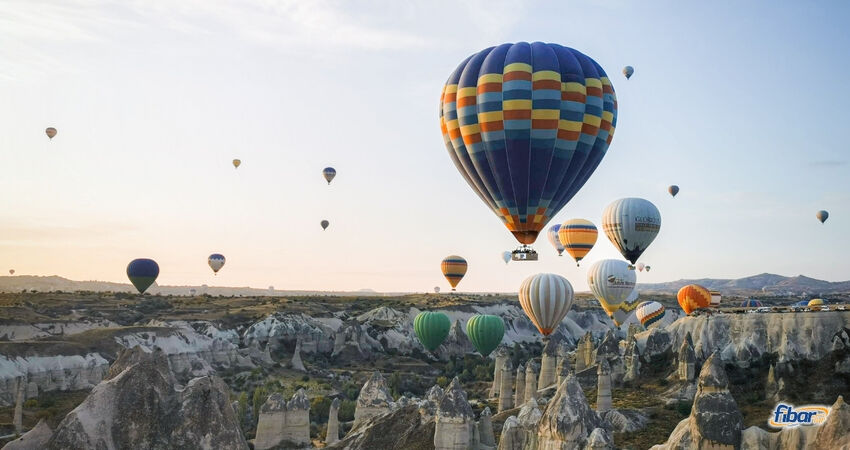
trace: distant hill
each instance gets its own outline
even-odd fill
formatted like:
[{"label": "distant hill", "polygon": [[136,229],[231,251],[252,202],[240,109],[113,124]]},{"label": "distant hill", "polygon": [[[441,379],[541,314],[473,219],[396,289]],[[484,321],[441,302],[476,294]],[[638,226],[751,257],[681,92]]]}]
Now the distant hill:
[{"label": "distant hill", "polygon": [[638,289],[642,292],[670,293],[674,294],[682,287],[689,284],[698,284],[712,290],[717,290],[727,294],[741,295],[766,294],[789,296],[804,295],[818,295],[850,292],[850,281],[832,282],[812,278],[801,275],[790,277],[766,273],[760,274],[738,279],[684,279],[670,282],[639,284]]}]

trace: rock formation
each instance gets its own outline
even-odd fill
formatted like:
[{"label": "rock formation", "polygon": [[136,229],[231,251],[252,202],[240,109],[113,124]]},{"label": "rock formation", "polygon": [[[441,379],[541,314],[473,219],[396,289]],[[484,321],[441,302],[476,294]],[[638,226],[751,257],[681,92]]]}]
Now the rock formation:
[{"label": "rock formation", "polygon": [[842,396],[839,396],[831,408],[825,423],[818,428],[817,434],[812,446],[812,450],[823,450],[840,449],[842,450],[850,448],[850,405],[846,404]]},{"label": "rock formation", "polygon": [[434,353],[440,360],[448,360],[452,357],[462,357],[468,353],[476,351],[474,347],[466,334],[463,323],[458,318],[451,326],[448,336],[440,346]]},{"label": "rock formation", "polygon": [[329,414],[327,428],[325,443],[328,445],[335,443],[339,440],[339,426],[338,413],[340,405],[339,398],[335,398],[331,404],[329,411]]},{"label": "rock formation", "polygon": [[538,450],[580,449],[585,446],[592,431],[602,426],[602,422],[594,411],[590,409],[581,387],[576,378],[571,375],[561,384],[553,397],[547,404],[540,421],[538,428]]},{"label": "rock formation", "polygon": [[501,385],[501,369],[505,362],[509,357],[509,351],[505,345],[500,345],[494,353],[495,361],[493,383],[490,390],[490,398],[495,398],[499,393]]},{"label": "rock formation", "polygon": [[623,381],[633,381],[639,378],[641,365],[640,358],[640,352],[637,344],[635,340],[632,338],[627,346],[624,358],[625,370]]},{"label": "rock formation", "polygon": [[306,369],[302,361],[301,357],[301,353],[302,339],[298,336],[296,343],[292,359],[291,360],[291,365],[292,369],[299,371],[306,372]]},{"label": "rock formation", "polygon": [[634,323],[630,323],[628,327],[626,340],[631,341],[637,333],[643,331],[643,327],[638,324]]},{"label": "rock formation", "polygon": [[678,368],[677,373],[680,381],[690,381],[694,379],[695,375],[695,353],[693,348],[688,339],[683,339],[678,351]]},{"label": "rock formation", "polygon": [[524,403],[525,385],[525,369],[524,364],[520,363],[517,368],[516,372],[515,385],[515,389],[514,400],[515,406],[520,406]]},{"label": "rock formation", "polygon": [[411,404],[371,418],[365,419],[356,426],[341,440],[328,447],[334,449],[357,450],[400,449],[426,449],[433,448],[435,429],[435,420],[429,420],[421,415],[421,408]]},{"label": "rock formation", "polygon": [[18,382],[17,393],[14,411],[13,420],[13,425],[16,433],[21,434],[23,429],[22,422],[22,418],[23,406],[25,394],[25,381],[23,377],[19,377]]},{"label": "rock formation", "polygon": [[248,449],[229,401],[228,387],[218,377],[203,377],[192,379],[184,389],[176,386],[166,353],[158,349],[148,353],[139,346],[122,352],[110,368],[107,378],[95,387],[89,396],[62,420],[45,449],[90,449],[138,448],[155,449],[192,448],[198,447]]},{"label": "rock formation", "polygon": [[559,342],[555,339],[550,338],[543,349],[542,353],[540,371],[538,379],[538,389],[544,389],[554,384],[557,379],[556,371],[557,353]]},{"label": "rock formation", "polygon": [[300,447],[310,443],[310,429],[309,412],[310,404],[304,389],[299,389],[287,403],[280,393],[271,394],[260,409],[254,445],[255,450],[262,450],[274,448],[281,446]]},{"label": "rock formation", "polygon": [[619,349],[619,340],[613,332],[609,330],[605,335],[603,339],[593,353],[591,361],[598,362],[603,359],[606,359],[611,367],[615,366],[615,361],[618,361],[620,356]]},{"label": "rock formation", "polygon": [[[89,390],[102,380],[108,366],[107,360],[97,353],[89,353],[84,355],[25,356],[9,357],[0,354],[0,406],[10,406],[16,404],[18,393],[18,387],[22,380],[25,387],[25,399],[36,398],[39,392],[47,392],[61,390]],[[20,346],[27,346],[23,342]]]},{"label": "rock formation", "polygon": [[392,396],[381,373],[375,370],[370,378],[361,389],[357,400],[354,418],[354,425],[355,427],[361,422],[369,418],[389,411],[393,400]]},{"label": "rock formation", "polygon": [[613,439],[609,432],[602,428],[596,428],[590,434],[585,450],[614,450],[615,448],[613,443]]},{"label": "rock formation", "polygon": [[527,402],[532,399],[536,400],[537,392],[537,374],[535,368],[535,364],[533,360],[529,360],[526,365],[525,382],[525,389],[523,397],[524,402]]},{"label": "rock formation", "polygon": [[560,358],[558,367],[556,368],[557,376],[557,385],[560,385],[567,377],[571,373],[569,362],[569,358]]},{"label": "rock formation", "polygon": [[585,369],[589,366],[594,363],[593,355],[594,347],[592,334],[588,331],[579,341],[577,347],[575,357],[575,371],[579,372]]},{"label": "rock formation", "polygon": [[562,340],[558,346],[557,351],[556,368],[560,368],[564,364],[566,359],[566,364],[569,365],[570,353],[570,349],[566,341]]},{"label": "rock formation", "polygon": [[466,396],[457,377],[455,377],[446,389],[445,393],[438,406],[435,421],[435,431],[433,439],[435,450],[465,450],[472,447],[473,441],[474,415],[470,407]]},{"label": "rock formation", "polygon": [[513,368],[510,359],[505,359],[501,369],[500,384],[498,404],[498,412],[513,408],[513,389],[512,376]]},{"label": "rock formation", "polygon": [[498,450],[516,450],[535,449],[537,446],[537,438],[538,428],[542,414],[536,401],[532,398],[527,400],[520,410],[518,416],[511,416],[505,420],[500,437]]},{"label": "rock formation", "polygon": [[596,411],[599,413],[603,413],[610,410],[612,406],[611,379],[610,370],[607,360],[603,358],[598,364],[597,375],[597,398]]},{"label": "rock formation", "polygon": [[711,355],[705,363],[700,373],[697,391],[690,416],[678,424],[665,444],[653,446],[652,450],[725,449],[739,449],[741,445],[742,416],[734,399],[728,389],[728,379],[719,355],[715,353]]},{"label": "rock formation", "polygon": [[17,439],[8,443],[2,447],[2,450],[39,450],[45,448],[53,432],[44,420],[42,418],[35,427]]},{"label": "rock formation", "polygon": [[495,449],[496,445],[494,432],[491,419],[491,412],[489,407],[487,407],[480,413],[478,424],[478,428],[480,439],[480,446],[482,450],[486,450]]}]

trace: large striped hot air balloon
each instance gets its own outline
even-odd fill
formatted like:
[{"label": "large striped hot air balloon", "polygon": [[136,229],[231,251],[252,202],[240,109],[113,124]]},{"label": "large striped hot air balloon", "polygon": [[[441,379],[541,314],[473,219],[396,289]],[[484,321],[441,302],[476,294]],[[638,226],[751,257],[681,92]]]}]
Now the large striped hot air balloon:
[{"label": "large striped hot air balloon", "polygon": [[567,252],[574,258],[578,265],[581,260],[586,256],[596,243],[598,235],[598,231],[595,225],[590,221],[583,219],[572,219],[561,224],[558,234],[560,241]]},{"label": "large striped hot air balloon", "polygon": [[617,119],[617,103],[613,86],[602,68],[591,58],[573,49],[556,44],[518,42],[487,48],[465,59],[449,77],[442,90],[440,101],[440,126],[451,159],[468,184],[498,217],[521,244],[532,244],[549,221],[582,187],[602,160],[612,139]]},{"label": "large striped hot air balloon", "polygon": [[521,306],[523,310],[532,322],[545,337],[551,334],[565,317],[573,303],[574,293],[572,286],[567,279],[557,274],[542,273],[526,278],[521,284],[518,295]]},{"label": "large striped hot air balloon", "polygon": [[430,351],[434,351],[441,345],[448,335],[451,327],[451,322],[448,316],[444,313],[438,312],[422,311],[414,318],[414,331],[417,337],[424,347]]},{"label": "large striped hot air balloon", "polygon": [[635,273],[626,262],[619,260],[608,259],[598,261],[589,268],[587,274],[587,281],[592,293],[597,299],[602,307],[617,326],[621,325],[632,311],[637,307],[637,295],[630,299],[635,289],[636,277]]},{"label": "large striped hot air balloon", "polygon": [[558,253],[560,257],[565,249],[565,248],[560,241],[559,234],[560,224],[556,224],[549,227],[547,234],[548,240]]},{"label": "large striped hot air balloon", "polygon": [[665,308],[661,303],[654,301],[646,301],[640,303],[636,308],[635,313],[637,318],[645,328],[649,329],[651,325],[658,325],[665,315]]},{"label": "large striped hot air balloon", "polygon": [[473,316],[467,321],[466,328],[467,335],[474,346],[482,356],[487,357],[501,342],[503,338],[505,329],[503,320],[500,316],[479,314]]},{"label": "large striped hot air balloon", "polygon": [[708,307],[711,305],[711,294],[709,290],[699,285],[692,284],[682,287],[677,294],[677,301],[687,315],[698,309]]},{"label": "large striped hot air balloon", "polygon": [[450,255],[443,259],[441,263],[441,270],[444,276],[448,281],[452,288],[452,291],[455,291],[458,284],[462,279],[467,271],[468,265],[466,260],[462,257],[455,255]]},{"label": "large striped hot air balloon", "polygon": [[208,256],[208,264],[217,276],[217,272],[224,266],[225,262],[225,258],[222,254],[215,253]]},{"label": "large striped hot air balloon", "polygon": [[159,267],[155,260],[143,258],[141,259],[135,259],[128,264],[126,272],[128,277],[133,285],[136,287],[140,294],[143,294],[155,281],[159,273]]},{"label": "large striped hot air balloon", "polygon": [[660,230],[661,222],[660,212],[651,202],[638,198],[624,198],[616,201],[607,206],[603,213],[602,226],[605,233],[610,240],[627,260],[634,264],[641,255],[655,238]]}]

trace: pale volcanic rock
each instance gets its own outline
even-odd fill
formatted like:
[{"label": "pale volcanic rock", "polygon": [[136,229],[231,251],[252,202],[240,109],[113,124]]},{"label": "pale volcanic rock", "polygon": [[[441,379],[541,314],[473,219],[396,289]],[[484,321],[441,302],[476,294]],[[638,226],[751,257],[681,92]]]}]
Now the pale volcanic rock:
[{"label": "pale volcanic rock", "polygon": [[602,422],[598,416],[589,406],[580,385],[575,377],[570,375],[558,389],[553,397],[547,404],[540,421],[538,428],[538,450],[563,450],[580,448],[586,445],[589,436],[593,430],[602,426]]},{"label": "pale volcanic rock", "polygon": [[615,448],[613,443],[613,439],[609,432],[602,428],[596,428],[590,434],[585,450],[614,450]]},{"label": "pale volcanic rock", "polygon": [[329,445],[339,441],[339,424],[338,413],[340,406],[340,402],[339,398],[335,398],[331,404],[329,409],[329,413],[325,443]]},{"label": "pale volcanic rock", "polygon": [[45,419],[41,419],[34,428],[30,430],[17,439],[13,440],[2,447],[2,450],[39,450],[44,448],[53,434],[53,432],[44,420]]},{"label": "pale volcanic rock", "polygon": [[495,359],[493,383],[492,383],[489,396],[494,399],[499,393],[501,385],[501,370],[504,363],[509,357],[510,355],[508,348],[502,344],[497,347],[493,354]]},{"label": "pale volcanic rock", "polygon": [[520,410],[518,416],[510,416],[505,420],[500,437],[498,448],[500,450],[531,450],[536,449],[538,428],[542,413],[539,409],[538,404],[533,398],[527,400]]},{"label": "pale volcanic rock", "polygon": [[435,419],[434,448],[438,450],[464,450],[472,447],[473,439],[473,430],[475,426],[474,415],[465,394],[457,377],[455,377],[446,389],[445,393],[438,406]]},{"label": "pale volcanic rock", "polygon": [[525,372],[525,389],[523,397],[523,401],[527,402],[532,399],[536,399],[537,395],[537,376],[536,365],[533,360],[529,360],[526,365]]},{"label": "pale volcanic rock", "polygon": [[516,371],[515,384],[515,389],[514,400],[515,406],[520,406],[524,403],[525,385],[526,384],[525,375],[526,374],[524,365],[520,363],[517,367]]},{"label": "pale volcanic rock", "polygon": [[357,399],[354,424],[355,427],[364,420],[385,413],[389,411],[393,403],[393,399],[384,379],[380,372],[375,371],[367,382],[363,385]]}]

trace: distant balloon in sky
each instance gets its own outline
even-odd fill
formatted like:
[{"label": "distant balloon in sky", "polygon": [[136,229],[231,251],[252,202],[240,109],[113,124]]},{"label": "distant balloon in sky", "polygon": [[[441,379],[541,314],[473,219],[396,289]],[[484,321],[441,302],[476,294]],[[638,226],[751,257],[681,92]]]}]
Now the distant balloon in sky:
[{"label": "distant balloon in sky", "polygon": [[324,231],[325,230],[327,229],[329,225],[329,221],[327,220],[322,220],[320,223],[320,224]]},{"label": "distant balloon in sky", "polygon": [[602,68],[591,58],[573,49],[556,44],[518,42],[487,48],[465,59],[448,78],[441,92],[440,105],[440,126],[449,155],[458,170],[472,189],[503,222],[521,245],[533,244],[546,225],[585,184],[604,156],[612,139],[617,119],[616,98],[612,84]]},{"label": "distant balloon in sky", "polygon": [[711,305],[711,294],[709,290],[699,285],[693,284],[682,287],[677,294],[677,299],[681,308],[688,314],[698,309],[708,307]]},{"label": "distant balloon in sky", "polygon": [[452,288],[452,291],[455,291],[458,284],[462,279],[467,271],[468,265],[466,260],[462,257],[455,255],[450,255],[443,259],[441,263],[441,270],[444,276],[448,281]]},{"label": "distant balloon in sky", "polygon": [[573,288],[567,279],[557,274],[542,273],[528,277],[522,282],[518,294],[522,309],[532,322],[545,337],[551,334],[558,326],[573,304],[574,294]]},{"label": "distant balloon in sky", "polygon": [[10,269],[9,272],[10,275],[14,275],[15,273],[15,269]]},{"label": "distant balloon in sky", "polygon": [[572,219],[561,224],[558,234],[559,240],[564,247],[568,254],[570,254],[578,264],[589,252],[593,247],[597,241],[598,231],[595,225],[590,221],[583,219]]},{"label": "distant balloon in sky", "polygon": [[225,258],[222,254],[215,253],[208,256],[208,264],[214,272],[215,275],[224,265],[225,263]]},{"label": "distant balloon in sky", "polygon": [[651,266],[647,265],[646,264],[645,269],[648,273],[651,269]]},{"label": "distant balloon in sky", "polygon": [[508,251],[504,251],[501,256],[506,265],[507,264],[511,261],[512,256],[512,252]]},{"label": "distant balloon in sky", "polygon": [[547,235],[548,239],[551,244],[556,250],[561,257],[565,248],[560,241],[559,234],[560,224],[556,224],[549,227]]},{"label": "distant balloon in sky", "polygon": [[668,191],[671,196],[674,197],[678,194],[679,190],[679,187],[676,185],[672,185],[668,187]]},{"label": "distant balloon in sky", "polygon": [[501,342],[503,338],[505,330],[503,319],[495,315],[478,314],[473,316],[467,321],[466,328],[467,335],[474,346],[485,359]]},{"label": "distant balloon in sky", "polygon": [[56,128],[51,127],[47,127],[49,128],[46,128],[45,132],[49,139],[51,139],[56,136],[58,132]]},{"label": "distant balloon in sky", "polygon": [[624,198],[615,201],[607,206],[603,213],[602,223],[603,229],[608,238],[618,249],[625,258],[634,264],[641,255],[655,238],[660,230],[661,220],[660,212],[651,202],[640,198]]},{"label": "distant balloon in sky", "polygon": [[195,296],[196,292],[196,289],[195,288],[191,288],[190,287],[189,292],[191,296]]},{"label": "distant balloon in sky", "polygon": [[[598,261],[589,268],[587,274],[587,281],[591,291],[607,314],[612,318],[617,326],[621,325],[625,317],[637,307],[636,297],[629,299],[635,289],[636,279],[635,271],[630,269],[626,262],[619,260],[608,259]],[[619,311],[623,312],[615,315]]]},{"label": "distant balloon in sky", "polygon": [[438,294],[439,294],[441,290],[439,286],[435,286],[434,288],[434,292]]},{"label": "distant balloon in sky", "polygon": [[155,260],[143,258],[141,259],[135,259],[128,264],[127,269],[127,275],[133,285],[136,287],[140,294],[143,294],[155,281],[159,273],[159,267]]},{"label": "distant balloon in sky", "polygon": [[241,164],[241,160],[239,159],[233,159],[232,163],[235,168],[238,168]]},{"label": "distant balloon in sky", "polygon": [[430,351],[436,350],[445,340],[449,333],[451,325],[451,321],[446,314],[440,312],[422,311],[414,318],[414,330],[415,334],[424,347]]},{"label": "distant balloon in sky", "polygon": [[646,266],[643,262],[638,262],[635,267],[639,270],[638,271],[642,272]]},{"label": "distant balloon in sky", "polygon": [[651,325],[660,323],[665,314],[665,308],[661,303],[654,301],[647,301],[639,303],[635,313],[637,318],[646,329],[649,329]]},{"label": "distant balloon in sky", "polygon": [[322,172],[324,177],[328,184],[329,185],[336,175],[336,170],[332,167],[325,167]]},{"label": "distant balloon in sky", "polygon": [[825,223],[829,216],[828,212],[824,210],[821,210],[816,213],[817,220],[818,219],[821,223]]},{"label": "distant balloon in sky", "polygon": [[634,68],[631,66],[625,66],[622,71],[625,77],[628,79],[632,76],[634,72]]}]

